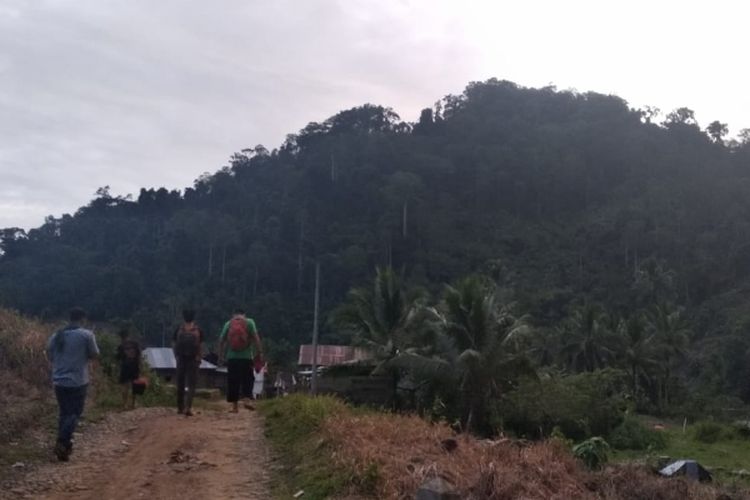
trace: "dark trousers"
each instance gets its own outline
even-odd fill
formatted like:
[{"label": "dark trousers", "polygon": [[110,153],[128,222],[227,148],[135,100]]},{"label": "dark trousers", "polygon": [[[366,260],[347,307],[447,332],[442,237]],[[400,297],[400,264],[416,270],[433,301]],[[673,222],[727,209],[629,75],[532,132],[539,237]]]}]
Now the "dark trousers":
[{"label": "dark trousers", "polygon": [[227,402],[237,402],[241,396],[252,395],[252,376],[251,369],[252,363],[250,359],[229,359],[227,362]]},{"label": "dark trousers", "polygon": [[79,419],[83,412],[87,391],[87,385],[73,387],[55,386],[55,392],[59,407],[58,436],[58,442],[62,443],[69,450],[72,446],[72,437],[77,425]]},{"label": "dark trousers", "polygon": [[176,371],[177,385],[177,405],[179,411],[188,410],[192,408],[192,403],[195,392],[197,378],[200,362],[193,357],[178,357],[176,360],[177,367]]}]

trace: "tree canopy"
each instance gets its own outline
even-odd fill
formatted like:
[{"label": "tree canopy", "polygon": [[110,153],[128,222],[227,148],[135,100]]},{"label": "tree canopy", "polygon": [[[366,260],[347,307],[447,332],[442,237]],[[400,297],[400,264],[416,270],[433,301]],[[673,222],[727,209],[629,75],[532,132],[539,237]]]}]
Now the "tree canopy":
[{"label": "tree canopy", "polygon": [[[322,263],[321,307],[325,315],[346,299],[347,291],[367,285],[376,267],[397,269],[405,284],[439,296],[445,284],[479,272],[491,278],[500,289],[509,291],[537,330],[555,336],[567,331],[571,368],[598,369],[617,349],[604,341],[617,328],[604,318],[646,314],[654,327],[630,325],[630,353],[638,352],[650,338],[671,335],[671,347],[649,355],[671,367],[677,355],[694,353],[689,375],[717,391],[750,397],[747,356],[750,320],[750,143],[742,133],[738,140],[726,140],[726,125],[718,120],[701,129],[689,107],[676,109],[659,125],[655,108],[636,110],[617,96],[530,88],[494,79],[469,84],[461,94],[447,96],[421,113],[418,123],[406,123],[390,108],[367,104],[308,125],[272,151],[261,145],[232,154],[229,164],[212,174],[204,174],[185,190],[143,189],[135,197],[112,196],[106,186],[74,214],[48,218],[43,225],[27,232],[14,227],[0,231],[0,304],[43,317],[58,317],[74,304],[84,306],[95,320],[131,322],[151,344],[159,344],[185,304],[192,304],[212,337],[235,305],[242,304],[257,321],[262,335],[276,345],[279,359],[289,359],[298,343],[307,341],[311,329],[314,262]],[[322,335],[325,342],[349,342],[347,334],[328,321]],[[731,356],[718,368],[700,345]],[[645,362],[630,360],[635,392]],[[668,369],[657,384],[666,385],[675,374]]]}]

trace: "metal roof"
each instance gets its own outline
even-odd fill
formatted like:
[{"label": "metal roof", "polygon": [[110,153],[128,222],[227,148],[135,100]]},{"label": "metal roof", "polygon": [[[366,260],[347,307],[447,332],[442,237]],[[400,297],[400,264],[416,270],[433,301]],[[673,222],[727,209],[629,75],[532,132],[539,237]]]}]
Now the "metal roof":
[{"label": "metal roof", "polygon": [[[318,366],[333,366],[350,362],[361,361],[372,359],[372,355],[367,350],[360,348],[351,346],[329,345],[318,345],[317,360]],[[312,345],[301,345],[299,351],[298,365],[312,365],[313,355]]]},{"label": "metal roof", "polygon": [[[172,348],[147,348],[143,350],[143,355],[150,368],[155,369],[176,369],[176,362]],[[216,370],[217,366],[206,361],[202,360],[200,365],[200,369]]]}]

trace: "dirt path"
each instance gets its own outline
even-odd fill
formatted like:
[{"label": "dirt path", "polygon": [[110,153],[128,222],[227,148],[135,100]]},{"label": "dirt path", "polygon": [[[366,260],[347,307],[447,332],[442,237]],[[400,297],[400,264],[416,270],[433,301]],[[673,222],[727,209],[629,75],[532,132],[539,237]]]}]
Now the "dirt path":
[{"label": "dirt path", "polygon": [[264,440],[260,418],[255,412],[244,410],[238,414],[209,410],[201,411],[190,419],[165,409],[139,409],[134,411],[110,415],[101,423],[83,427],[70,462],[44,464],[21,474],[5,489],[0,488],[0,498],[71,499],[81,500],[214,498],[219,499],[265,499],[270,497],[268,485],[272,463],[269,451]]}]

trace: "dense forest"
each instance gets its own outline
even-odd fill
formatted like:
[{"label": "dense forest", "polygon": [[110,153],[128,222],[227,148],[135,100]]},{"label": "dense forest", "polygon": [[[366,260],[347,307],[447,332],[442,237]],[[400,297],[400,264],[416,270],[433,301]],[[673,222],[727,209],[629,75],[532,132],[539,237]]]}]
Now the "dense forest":
[{"label": "dense forest", "polygon": [[[471,275],[483,275],[472,283],[492,283],[497,300],[512,306],[533,332],[532,357],[537,365],[557,365],[572,372],[588,372],[609,366],[615,354],[636,382],[649,367],[640,351],[650,331],[670,338],[649,363],[666,367],[665,383],[652,386],[652,401],[661,402],[674,376],[680,387],[750,399],[750,130],[727,141],[727,126],[718,120],[701,129],[689,108],[680,108],[659,119],[658,109],[631,109],[621,97],[524,87],[495,79],[468,85],[461,95],[449,95],[423,111],[417,123],[405,123],[390,109],[369,104],[344,111],[320,123],[312,123],[271,151],[260,145],[233,155],[228,166],[199,178],[186,190],[142,189],[137,196],[112,196],[106,186],[74,214],[49,218],[37,229],[6,228],[0,234],[0,304],[45,318],[59,317],[72,305],[83,305],[95,320],[130,323],[149,344],[160,344],[185,304],[193,304],[213,338],[234,305],[244,305],[257,322],[277,362],[289,361],[311,332],[315,262],[320,262],[323,342],[350,342],[354,323],[340,310],[350,288],[371,287],[376,268],[393,269],[404,287],[460,310],[461,292],[471,294]],[[606,339],[621,332],[620,349]]]}]

